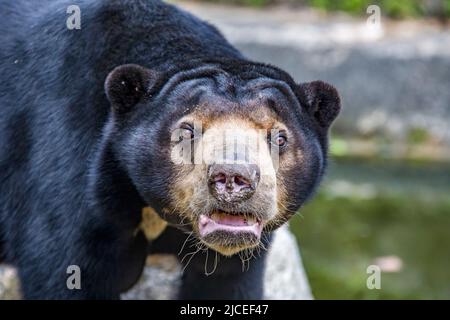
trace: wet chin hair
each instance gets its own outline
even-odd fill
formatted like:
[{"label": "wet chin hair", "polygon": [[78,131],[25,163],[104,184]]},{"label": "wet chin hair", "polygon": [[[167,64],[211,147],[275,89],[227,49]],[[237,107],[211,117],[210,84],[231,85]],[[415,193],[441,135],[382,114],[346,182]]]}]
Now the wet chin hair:
[{"label": "wet chin hair", "polygon": [[251,233],[245,232],[239,232],[234,234],[230,234],[229,232],[220,230],[212,232],[202,239],[207,243],[216,246],[220,246],[220,247],[233,249],[240,248],[244,249],[255,246],[259,244],[259,238],[255,235]]}]

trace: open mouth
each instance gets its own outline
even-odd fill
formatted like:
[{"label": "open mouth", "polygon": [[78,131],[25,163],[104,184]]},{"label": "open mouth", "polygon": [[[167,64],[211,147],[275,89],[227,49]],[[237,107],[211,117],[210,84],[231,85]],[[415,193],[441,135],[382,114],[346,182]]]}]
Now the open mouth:
[{"label": "open mouth", "polygon": [[212,234],[217,233],[224,235],[228,235],[232,237],[237,236],[243,236],[243,238],[250,236],[255,237],[259,240],[262,232],[262,221],[252,214],[246,213],[233,213],[217,210],[208,215],[200,215],[198,226],[199,232],[201,237],[205,238]]}]

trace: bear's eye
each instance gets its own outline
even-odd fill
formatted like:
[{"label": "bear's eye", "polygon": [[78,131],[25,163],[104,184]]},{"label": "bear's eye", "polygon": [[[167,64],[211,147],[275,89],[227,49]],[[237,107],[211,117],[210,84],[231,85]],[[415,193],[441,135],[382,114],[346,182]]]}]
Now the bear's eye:
[{"label": "bear's eye", "polygon": [[182,123],[180,126],[180,138],[183,140],[190,140],[194,138],[194,129],[190,124],[186,123]]},{"label": "bear's eye", "polygon": [[285,132],[280,132],[270,138],[270,143],[280,148],[285,147],[287,143],[287,136]]}]

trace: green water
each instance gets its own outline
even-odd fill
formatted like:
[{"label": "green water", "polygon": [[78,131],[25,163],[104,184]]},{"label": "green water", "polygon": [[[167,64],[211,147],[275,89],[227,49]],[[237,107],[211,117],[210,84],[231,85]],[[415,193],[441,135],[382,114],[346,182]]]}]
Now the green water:
[{"label": "green water", "polygon": [[[334,298],[343,299],[420,299],[424,298],[435,299],[450,298],[450,165],[390,163],[351,161],[333,163],[318,195],[292,219],[291,226],[301,246],[305,266],[314,295],[318,299]],[[369,290],[366,285],[367,275],[366,269],[376,258],[390,256],[401,263],[394,272],[381,272],[381,289]]]}]

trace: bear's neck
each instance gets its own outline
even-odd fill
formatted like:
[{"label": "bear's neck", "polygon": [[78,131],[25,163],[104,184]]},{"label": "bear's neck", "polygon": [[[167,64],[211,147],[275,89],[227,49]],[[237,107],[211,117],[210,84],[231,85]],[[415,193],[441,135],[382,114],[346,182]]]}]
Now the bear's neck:
[{"label": "bear's neck", "polygon": [[90,193],[93,197],[91,203],[92,208],[96,208],[96,214],[106,217],[113,223],[120,223],[121,227],[127,229],[131,232],[134,232],[141,222],[142,214],[142,209],[146,205],[135,188],[131,180],[126,173],[115,156],[110,145],[107,143],[101,146],[90,170],[89,183]]}]

